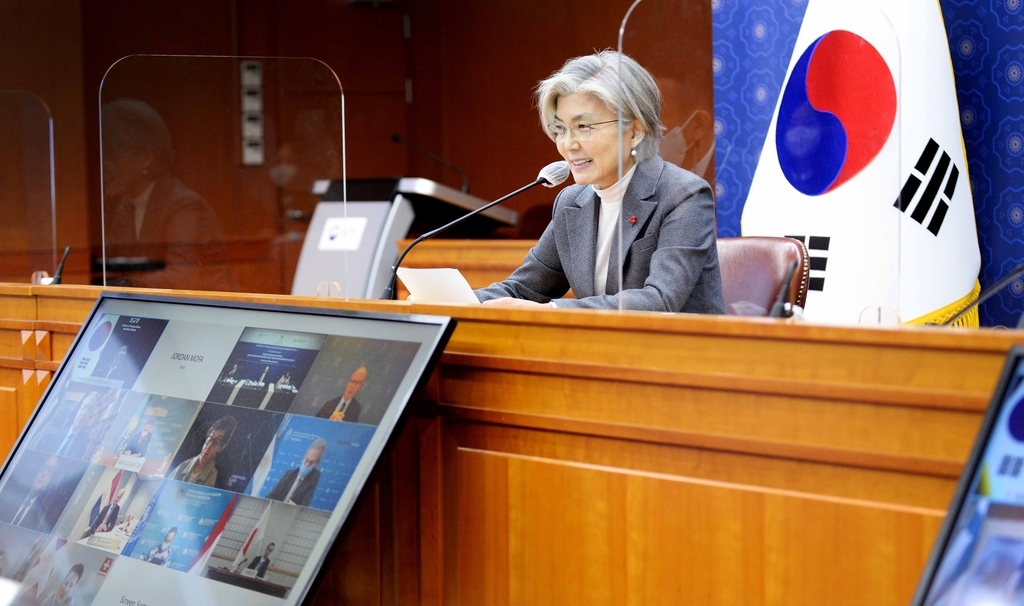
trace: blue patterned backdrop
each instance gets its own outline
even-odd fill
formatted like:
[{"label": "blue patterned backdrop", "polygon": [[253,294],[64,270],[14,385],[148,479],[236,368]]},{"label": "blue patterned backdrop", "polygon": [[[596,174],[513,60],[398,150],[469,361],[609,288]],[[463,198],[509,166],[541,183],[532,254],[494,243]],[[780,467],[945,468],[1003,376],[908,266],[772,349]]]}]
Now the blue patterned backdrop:
[{"label": "blue patterned backdrop", "polygon": [[[1024,260],[1024,52],[1024,0],[941,0],[953,63],[977,221],[982,261],[980,280],[983,288],[992,284]],[[739,236],[742,210],[794,47],[808,0],[712,0],[714,39],[715,113],[718,211],[719,235]],[[1019,280],[981,306],[981,324],[1015,326],[1024,306],[1024,280]]]}]

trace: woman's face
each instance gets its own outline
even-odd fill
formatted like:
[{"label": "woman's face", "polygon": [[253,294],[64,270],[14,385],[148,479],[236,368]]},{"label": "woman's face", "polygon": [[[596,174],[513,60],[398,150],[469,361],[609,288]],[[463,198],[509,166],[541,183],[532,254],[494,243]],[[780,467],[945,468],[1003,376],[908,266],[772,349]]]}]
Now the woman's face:
[{"label": "woman's face", "polygon": [[[560,141],[556,141],[557,150],[569,164],[575,183],[582,185],[592,185],[599,190],[611,186],[618,180],[618,158],[621,152],[623,159],[623,173],[629,170],[635,162],[630,152],[644,137],[637,121],[625,127],[621,151],[618,147],[618,135],[615,123],[605,123],[617,119],[616,113],[595,97],[584,92],[558,97],[553,124],[566,128],[566,136]],[[593,124],[588,141],[581,141],[577,136],[577,127],[581,124]]]},{"label": "woman's face", "polygon": [[114,200],[121,196],[136,197],[142,194],[146,189],[151,181],[147,179],[147,172],[153,162],[153,156],[152,152],[142,149],[129,150],[125,149],[105,149],[102,160],[102,172],[104,195],[108,200]]}]

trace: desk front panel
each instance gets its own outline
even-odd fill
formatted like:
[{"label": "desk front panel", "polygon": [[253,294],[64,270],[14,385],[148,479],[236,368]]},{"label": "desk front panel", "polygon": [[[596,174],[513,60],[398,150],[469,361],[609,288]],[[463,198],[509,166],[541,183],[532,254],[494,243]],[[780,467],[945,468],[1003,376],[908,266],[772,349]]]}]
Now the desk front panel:
[{"label": "desk front panel", "polygon": [[[546,310],[539,312],[278,296],[179,293],[194,296],[407,313],[450,314],[460,323],[426,392],[360,502],[331,560],[315,602],[369,604],[692,603],[706,604],[906,604],[943,517],[1008,347],[1021,340],[1016,332],[848,329],[740,319]],[[100,290],[89,287],[26,287],[26,292],[0,292],[1,321],[22,322],[17,329],[49,333],[51,360],[40,360],[26,347],[22,358],[0,358],[0,385],[10,388],[0,403],[30,411]]]}]

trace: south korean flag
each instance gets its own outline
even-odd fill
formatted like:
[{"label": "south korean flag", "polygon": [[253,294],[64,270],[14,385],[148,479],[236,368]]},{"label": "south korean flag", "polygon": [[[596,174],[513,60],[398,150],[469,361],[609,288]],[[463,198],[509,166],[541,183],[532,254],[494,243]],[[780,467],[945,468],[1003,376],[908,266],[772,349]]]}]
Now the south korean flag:
[{"label": "south korean flag", "polygon": [[815,242],[805,318],[816,321],[850,323],[888,320],[914,323],[942,319],[975,297],[980,257],[948,46],[939,6],[934,1],[908,0],[860,4],[855,8],[835,0],[810,0],[742,215],[742,235],[798,236],[806,243]]}]

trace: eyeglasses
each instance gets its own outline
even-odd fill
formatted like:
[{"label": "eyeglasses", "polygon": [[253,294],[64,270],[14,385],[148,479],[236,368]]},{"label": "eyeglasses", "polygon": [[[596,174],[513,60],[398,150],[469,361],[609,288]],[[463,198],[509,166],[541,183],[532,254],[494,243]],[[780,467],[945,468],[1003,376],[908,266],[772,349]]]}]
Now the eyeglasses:
[{"label": "eyeglasses", "polygon": [[207,436],[206,442],[210,443],[211,446],[219,447],[224,445],[227,441],[226,435],[221,434],[214,434],[212,433]]},{"label": "eyeglasses", "polygon": [[563,142],[566,138],[567,134],[571,133],[574,139],[578,141],[587,141],[591,136],[592,132],[597,126],[619,122],[619,120],[610,120],[606,121],[590,123],[579,123],[567,127],[563,125],[551,123],[547,125],[548,136],[555,142]]}]

